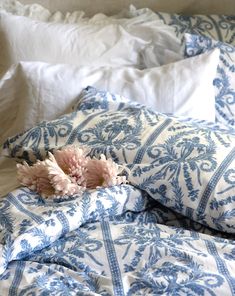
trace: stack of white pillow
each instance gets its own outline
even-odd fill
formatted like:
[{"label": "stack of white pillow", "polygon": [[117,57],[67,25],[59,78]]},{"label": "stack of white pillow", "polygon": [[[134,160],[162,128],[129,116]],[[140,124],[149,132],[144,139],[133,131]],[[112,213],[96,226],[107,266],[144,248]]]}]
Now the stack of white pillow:
[{"label": "stack of white pillow", "polygon": [[[182,52],[180,40],[176,38],[173,28],[165,25],[159,20],[151,10],[145,9],[136,12],[132,18],[125,18],[123,13],[113,17],[109,17],[99,14],[90,19],[84,17],[81,12],[64,16],[58,12],[54,14],[37,5],[25,6],[16,1],[11,2],[4,0],[0,14],[0,68],[2,76],[0,83],[0,123],[1,129],[0,144],[8,137],[33,126],[42,120],[53,119],[70,110],[70,106],[74,103],[82,88],[91,85],[122,95],[149,106],[157,111],[206,120],[214,121],[214,91],[212,83],[218,62],[218,52],[214,52],[197,57],[170,63],[174,60],[182,59]],[[44,21],[37,20],[43,10]],[[13,15],[18,13],[28,16]]]}]

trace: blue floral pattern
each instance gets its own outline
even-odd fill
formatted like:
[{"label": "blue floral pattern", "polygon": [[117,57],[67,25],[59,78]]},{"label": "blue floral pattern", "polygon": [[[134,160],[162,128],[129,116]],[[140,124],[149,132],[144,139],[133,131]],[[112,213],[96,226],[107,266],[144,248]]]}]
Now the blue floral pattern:
[{"label": "blue floral pattern", "polygon": [[212,38],[219,41],[224,42],[235,45],[235,16],[215,15],[195,15],[191,16],[165,13],[157,12],[158,17],[163,20],[165,24],[173,26],[175,29],[176,34],[179,38],[183,38],[185,33],[195,34],[199,34],[208,37]]},{"label": "blue floral pattern", "polygon": [[186,56],[194,56],[213,49],[218,47],[220,50],[220,61],[217,69],[217,73],[213,83],[215,87],[215,97],[216,117],[216,121],[226,125],[234,127],[235,125],[235,47],[231,45],[222,42],[216,41],[210,38],[196,35],[185,34],[185,52]]},{"label": "blue floral pattern", "polygon": [[[6,241],[1,247],[0,258],[1,266],[4,260],[8,260],[3,269],[1,268],[0,283],[4,295],[95,295],[136,295],[140,293],[148,295],[185,295],[218,295],[222,294],[233,295],[235,291],[231,262],[234,258],[234,242],[230,239],[221,238],[208,229],[202,229],[194,224],[194,228],[202,232],[207,231],[210,235],[183,229],[188,224],[189,229],[193,227],[193,222],[173,213],[136,189],[132,186],[125,185],[95,192],[86,193],[82,196],[74,196],[71,200],[51,201],[42,201],[39,195],[32,194],[29,190],[22,188],[13,192],[3,199],[10,202],[7,210],[9,222],[12,216],[20,217],[12,225],[13,231],[5,235]],[[22,228],[22,222],[27,220],[31,222]],[[17,200],[21,194],[23,199]]]},{"label": "blue floral pattern", "polygon": [[126,164],[129,184],[94,190],[88,190],[79,195],[67,196],[52,200],[46,199],[26,188],[22,187],[10,193],[0,201],[0,285],[4,295],[126,295],[235,295],[235,287],[233,261],[235,261],[234,220],[235,215],[233,194],[234,188],[235,159],[234,136],[227,131],[195,121],[189,122],[153,112],[145,107],[128,101],[123,98],[88,87],[83,92],[74,108],[74,112],[50,123],[44,123],[8,141],[5,145],[5,150],[9,150],[10,155],[32,161],[38,154],[45,155],[48,149],[74,143],[85,144],[91,148],[91,154],[104,153],[118,162]]}]

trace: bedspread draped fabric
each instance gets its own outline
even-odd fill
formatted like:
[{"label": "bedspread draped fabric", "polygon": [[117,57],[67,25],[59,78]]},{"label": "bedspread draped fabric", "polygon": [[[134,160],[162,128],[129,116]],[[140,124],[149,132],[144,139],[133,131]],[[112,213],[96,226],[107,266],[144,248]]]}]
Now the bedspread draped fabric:
[{"label": "bedspread draped fabric", "polygon": [[[21,188],[9,194],[0,201],[1,216],[0,255],[1,288],[11,295],[138,295],[140,293],[150,295],[235,295],[234,264],[234,219],[233,200],[229,194],[234,187],[232,177],[234,170],[234,159],[233,136],[227,132],[212,128],[201,127],[199,123],[187,123],[149,110],[145,107],[116,96],[89,87],[83,91],[74,112],[55,121],[45,122],[30,130],[9,140],[5,145],[14,145],[12,152],[19,157],[20,153],[29,160],[42,155],[52,148],[69,144],[85,144],[91,148],[91,155],[105,154],[117,162],[127,165],[129,184],[88,191],[81,195],[69,196],[52,200],[44,200],[36,193],[26,188]],[[220,193],[220,183],[226,189]]]}]

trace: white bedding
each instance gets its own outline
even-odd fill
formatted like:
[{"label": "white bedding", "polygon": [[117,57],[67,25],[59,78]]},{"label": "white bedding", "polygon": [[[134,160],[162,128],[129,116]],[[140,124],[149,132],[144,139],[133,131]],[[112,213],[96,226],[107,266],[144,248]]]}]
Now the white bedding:
[{"label": "white bedding", "polygon": [[81,22],[74,24],[55,23],[51,22],[49,23],[32,20],[28,18],[20,16],[16,16],[0,12],[0,43],[2,43],[0,55],[0,74],[5,72],[12,64],[22,61],[38,61],[52,63],[61,63],[74,64],[79,66],[83,66],[87,65],[91,66],[131,66],[139,68],[145,68],[150,58],[152,66],[158,66],[164,63],[163,57],[165,48],[178,52],[182,51],[181,50],[180,42],[174,33],[174,29],[165,25],[158,19],[144,23],[137,23],[126,20],[120,21],[119,23],[111,22],[92,24]]}]

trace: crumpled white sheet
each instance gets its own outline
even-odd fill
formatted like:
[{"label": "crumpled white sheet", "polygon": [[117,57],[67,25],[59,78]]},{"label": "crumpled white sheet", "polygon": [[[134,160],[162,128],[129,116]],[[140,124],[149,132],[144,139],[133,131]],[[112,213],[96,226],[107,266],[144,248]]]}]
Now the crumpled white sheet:
[{"label": "crumpled white sheet", "polygon": [[22,61],[38,61],[50,63],[62,63],[73,64],[81,66],[93,65],[100,66],[108,65],[113,66],[132,66],[140,69],[158,66],[168,62],[165,58],[164,51],[169,50],[182,54],[182,48],[180,40],[176,37],[173,28],[163,24],[157,20],[136,24],[131,21],[126,20],[121,23],[91,24],[82,22],[74,24],[48,23],[32,20],[26,17],[12,15],[5,12],[0,11],[0,41],[1,45],[0,58],[0,66],[1,74],[5,73],[12,64]]}]

